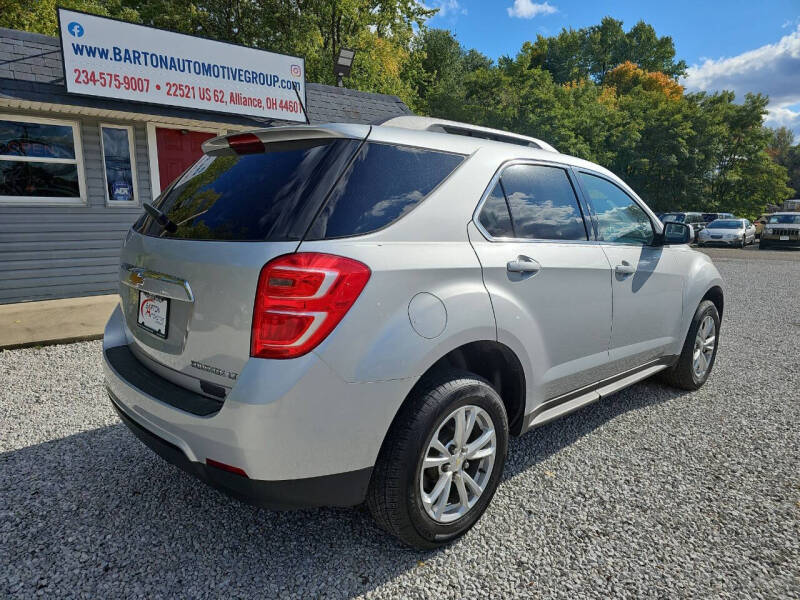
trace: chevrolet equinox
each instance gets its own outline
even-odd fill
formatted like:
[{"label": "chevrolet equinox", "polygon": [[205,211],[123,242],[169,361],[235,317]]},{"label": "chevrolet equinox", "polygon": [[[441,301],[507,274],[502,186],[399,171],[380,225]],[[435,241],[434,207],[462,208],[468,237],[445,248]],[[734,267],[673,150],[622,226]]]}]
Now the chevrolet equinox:
[{"label": "chevrolet equinox", "polygon": [[459,123],[409,116],[374,125],[287,126],[221,136],[204,142],[204,155],[163,192],[128,232],[120,257],[120,302],[106,328],[103,349],[106,384],[113,407],[133,432],[166,460],[235,497],[272,509],[365,503],[380,526],[413,547],[434,548],[465,534],[486,510],[502,476],[509,439],[658,373],[667,384],[694,391],[705,383],[714,365],[723,308],[722,278],[708,257],[689,248],[690,229],[683,223],[662,224],[630,187],[604,167],[560,153],[538,139]]}]

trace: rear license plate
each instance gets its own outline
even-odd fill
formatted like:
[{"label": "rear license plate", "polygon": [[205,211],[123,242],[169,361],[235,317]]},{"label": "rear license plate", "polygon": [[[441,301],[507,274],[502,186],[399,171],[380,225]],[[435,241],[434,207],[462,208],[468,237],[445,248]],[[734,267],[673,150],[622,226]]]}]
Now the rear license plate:
[{"label": "rear license plate", "polygon": [[157,296],[140,291],[139,296],[137,322],[140,327],[162,338],[166,338],[168,331],[169,307],[169,299]]},{"label": "rear license plate", "polygon": [[787,234],[786,236],[782,235],[781,237],[780,235],[780,241],[789,241],[790,238]]}]

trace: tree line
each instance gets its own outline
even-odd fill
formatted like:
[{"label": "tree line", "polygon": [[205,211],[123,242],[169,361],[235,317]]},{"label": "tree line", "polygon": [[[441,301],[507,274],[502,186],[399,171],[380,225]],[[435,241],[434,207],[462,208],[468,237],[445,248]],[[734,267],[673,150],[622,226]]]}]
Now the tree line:
[{"label": "tree line", "polygon": [[[687,93],[679,82],[686,72],[686,62],[677,59],[672,38],[657,35],[652,26],[640,21],[626,31],[621,21],[606,16],[597,26],[563,30],[558,34],[525,42],[515,56],[504,56],[495,61],[476,50],[463,47],[452,32],[425,26],[435,11],[414,0],[207,0],[201,3],[188,0],[60,0],[59,5],[177,31],[305,57],[308,81],[335,84],[334,60],[342,46],[357,50],[352,73],[345,84],[353,89],[399,95],[416,113],[469,122],[542,138],[563,152],[597,162],[621,176],[656,210],[728,211],[753,218],[768,204],[778,204],[800,190],[800,148],[788,129],[772,130],[764,126],[768,98],[758,93],[737,99],[731,91]],[[0,0],[0,26],[56,34],[55,0]]]}]

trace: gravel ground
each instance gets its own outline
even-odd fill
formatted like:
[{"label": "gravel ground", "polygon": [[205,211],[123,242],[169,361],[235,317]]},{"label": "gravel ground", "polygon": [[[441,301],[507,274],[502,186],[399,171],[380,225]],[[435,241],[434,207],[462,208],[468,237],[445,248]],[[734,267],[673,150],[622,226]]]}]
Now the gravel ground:
[{"label": "gravel ground", "polygon": [[693,246],[695,249],[707,254],[715,261],[720,261],[736,259],[741,260],[775,260],[784,261],[791,260],[796,261],[800,260],[800,248],[783,248],[775,250],[760,250],[757,243],[744,248],[712,247],[705,247],[701,248]]},{"label": "gravel ground", "polygon": [[765,261],[748,252],[747,258],[718,261],[729,288],[717,365],[708,385],[694,393],[677,392],[654,383],[640,384],[512,442],[505,478],[483,520],[459,542],[436,553],[411,551],[380,532],[363,511],[342,509],[275,513],[242,505],[201,484],[154,456],[119,423],[103,393],[99,342],[0,352],[0,597],[67,597],[470,598],[525,596],[559,597],[706,597],[800,598],[800,303],[800,252]]}]

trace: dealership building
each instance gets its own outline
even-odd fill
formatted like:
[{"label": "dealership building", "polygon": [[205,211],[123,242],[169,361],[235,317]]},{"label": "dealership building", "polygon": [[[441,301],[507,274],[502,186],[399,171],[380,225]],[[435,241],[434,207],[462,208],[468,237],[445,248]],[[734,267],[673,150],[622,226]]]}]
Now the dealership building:
[{"label": "dealership building", "polygon": [[[289,120],[243,113],[232,107],[217,112],[166,102],[158,104],[113,97],[98,88],[90,94],[69,92],[65,72],[79,84],[80,72],[64,63],[60,38],[0,28],[0,304],[113,293],[117,290],[119,249],[125,233],[142,212],[142,203],[149,202],[202,154],[201,142],[222,133],[289,124]],[[372,123],[411,112],[399,98],[306,82],[302,72],[306,110],[312,124],[329,122]],[[228,46],[242,53],[249,49]],[[219,43],[198,39],[198,43]]]}]

